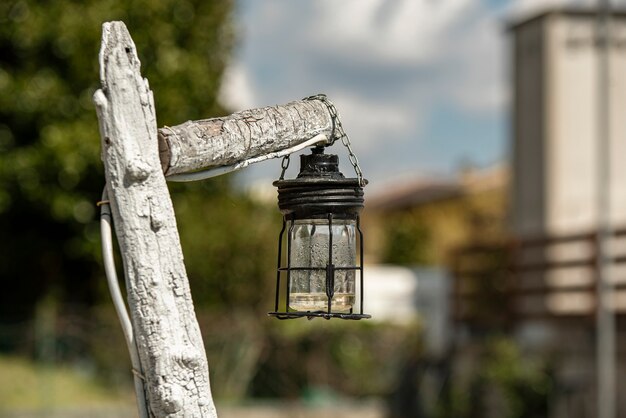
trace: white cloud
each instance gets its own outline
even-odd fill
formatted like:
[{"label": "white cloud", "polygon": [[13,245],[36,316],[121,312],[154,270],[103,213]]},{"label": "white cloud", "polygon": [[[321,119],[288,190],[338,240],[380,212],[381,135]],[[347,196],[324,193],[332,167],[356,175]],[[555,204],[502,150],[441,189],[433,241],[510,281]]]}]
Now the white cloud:
[{"label": "white cloud", "polygon": [[383,139],[402,137],[406,131],[416,131],[420,129],[421,121],[419,116],[414,117],[410,109],[400,105],[373,101],[365,101],[359,96],[347,91],[333,93],[333,102],[339,110],[342,123],[347,134],[353,138],[358,138],[358,151],[366,151],[373,148],[372,144]]},{"label": "white cloud", "polygon": [[505,51],[507,41],[503,23],[497,16],[495,12],[476,16],[462,33],[455,37],[450,44],[446,45],[447,55],[440,65],[444,68],[449,68],[450,72],[441,87],[442,92],[462,108],[474,112],[488,112],[506,105],[508,96],[507,75],[505,71],[508,57]]},{"label": "white cloud", "polygon": [[[375,143],[381,140],[403,144],[392,149],[404,153],[402,161],[418,163],[417,158],[406,158],[407,154],[420,155],[420,143],[437,138],[425,138],[425,130],[440,107],[447,106],[468,114],[489,115],[502,111],[508,96],[506,61],[510,58],[505,54],[506,40],[501,11],[474,0],[266,0],[262,2],[241,0],[242,47],[225,81],[224,96],[236,109],[281,103],[317,93],[327,93],[339,108],[346,130],[365,160],[375,160],[391,166],[400,159],[397,155],[379,155],[388,148]],[[451,155],[444,158],[455,159],[460,157]]]},{"label": "white cloud", "polygon": [[323,29],[313,32],[315,41],[341,54],[348,52],[353,56],[358,55],[370,61],[384,61],[391,65],[424,63],[435,58],[440,53],[439,42],[459,21],[463,20],[463,15],[472,8],[471,0],[426,1],[404,0],[395,1],[381,0],[350,0],[338,2],[331,0],[317,1],[317,19],[323,23]]},{"label": "white cloud", "polygon": [[[476,130],[473,137],[453,138],[441,139],[432,129],[433,121],[442,124],[441,108],[447,109],[444,116],[462,114],[466,122],[472,118],[484,120],[501,119],[509,97],[509,86],[506,23],[548,8],[569,5],[587,6],[596,4],[597,0],[513,0],[496,7],[494,2],[469,0],[240,0],[241,48],[236,56],[224,82],[222,97],[233,109],[239,109],[282,103],[317,93],[327,93],[337,106],[359,157],[375,173],[382,175],[425,167],[451,167],[461,158],[481,161],[501,157],[500,151],[466,146],[482,134]],[[250,178],[274,177],[277,168],[268,163],[265,170],[248,170],[244,175]],[[490,126],[484,129],[487,136],[501,128]],[[626,0],[612,0],[613,5],[626,5]],[[500,149],[508,138],[503,131]],[[459,122],[451,118],[447,123],[453,125]]]},{"label": "white cloud", "polygon": [[[244,49],[232,72],[236,75],[225,89],[232,101],[251,106],[289,100],[325,89],[327,93],[350,89],[351,96],[359,98],[358,102],[370,102],[372,108],[387,104],[394,109],[400,106],[423,110],[423,104],[438,100],[455,100],[461,106],[482,109],[503,105],[502,56],[502,30],[493,14],[472,0],[427,1],[423,0],[343,0],[318,0],[314,2],[289,2],[275,0],[255,3],[244,19]],[[246,70],[250,76],[242,81]],[[349,110],[343,113],[357,113]]]},{"label": "white cloud", "polygon": [[256,96],[255,89],[251,81],[248,73],[249,69],[240,62],[235,62],[228,67],[224,74],[220,91],[219,96],[222,103],[229,108],[235,110],[242,110],[251,107],[257,101]]}]

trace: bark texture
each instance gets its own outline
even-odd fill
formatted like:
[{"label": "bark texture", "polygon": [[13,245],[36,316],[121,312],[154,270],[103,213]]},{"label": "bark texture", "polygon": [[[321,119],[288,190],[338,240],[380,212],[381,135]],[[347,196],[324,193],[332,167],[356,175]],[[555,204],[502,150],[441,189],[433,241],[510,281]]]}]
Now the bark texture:
[{"label": "bark texture", "polygon": [[104,23],[100,60],[102,90],[96,91],[94,98],[99,120],[107,188],[113,214],[115,229],[123,258],[130,312],[141,362],[149,414],[154,417],[217,417],[210,390],[208,366],[204,346],[195,315],[172,205],[159,159],[156,120],[152,93],[147,81],[140,76],[140,65],[133,42],[123,22]]},{"label": "bark texture", "polygon": [[285,105],[260,108],[238,112],[226,117],[186,122],[178,126],[159,128],[159,149],[163,172],[167,175],[185,173],[207,168],[233,164],[278,150],[292,147],[321,134],[331,139],[333,131],[333,122],[325,104],[318,100],[303,100],[289,103]]}]

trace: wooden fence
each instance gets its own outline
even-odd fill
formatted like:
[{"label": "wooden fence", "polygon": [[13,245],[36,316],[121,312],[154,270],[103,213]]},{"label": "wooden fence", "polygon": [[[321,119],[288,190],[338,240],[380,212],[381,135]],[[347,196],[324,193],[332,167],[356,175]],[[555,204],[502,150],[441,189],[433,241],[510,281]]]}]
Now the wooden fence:
[{"label": "wooden fence", "polygon": [[[566,234],[468,245],[457,249],[452,254],[450,262],[454,279],[452,293],[453,319],[457,322],[464,322],[487,327],[507,327],[526,319],[572,319],[593,321],[596,312],[598,247],[597,232]],[[614,231],[609,244],[610,273],[609,279],[613,289],[612,305],[617,315],[626,315],[626,227]]]}]

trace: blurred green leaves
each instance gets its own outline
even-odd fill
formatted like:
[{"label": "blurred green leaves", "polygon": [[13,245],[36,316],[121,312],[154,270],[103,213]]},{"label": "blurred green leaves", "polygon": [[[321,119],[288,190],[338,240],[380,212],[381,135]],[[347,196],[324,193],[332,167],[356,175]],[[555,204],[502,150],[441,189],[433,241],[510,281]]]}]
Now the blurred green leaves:
[{"label": "blurred green leaves", "polygon": [[391,264],[405,265],[426,264],[432,263],[428,256],[428,247],[431,242],[431,232],[424,223],[421,218],[412,213],[404,213],[399,215],[391,222],[387,223],[387,230],[386,244],[383,251],[383,262]]},{"label": "blurred green leaves", "polygon": [[229,180],[222,177],[211,182],[201,182],[189,184],[174,184],[170,187],[193,297],[196,305],[231,310],[235,308],[258,311],[262,319],[272,305],[274,294],[275,274],[278,233],[280,229],[280,215],[274,206],[262,205],[228,190],[218,194],[213,189],[222,187]]},{"label": "blurred green leaves", "polygon": [[250,394],[255,397],[269,397],[298,398],[318,389],[325,388],[343,396],[365,397],[370,396],[385,396],[396,386],[399,370],[406,366],[407,359],[418,356],[421,351],[421,329],[418,324],[402,325],[369,321],[295,321],[272,322],[268,331],[265,349],[259,363],[257,372],[250,386]]},{"label": "blurred green leaves", "polygon": [[509,418],[536,417],[544,417],[549,415],[550,405],[554,400],[555,381],[553,361],[544,353],[524,353],[513,339],[499,335],[491,335],[483,340],[471,350],[465,349],[464,360],[469,366],[463,371],[464,376],[458,375],[451,381],[450,396],[440,401],[437,416],[469,418],[488,416],[495,416]]},{"label": "blurred green leaves", "polygon": [[[172,125],[188,120],[218,116],[226,113],[216,100],[221,77],[234,41],[231,19],[232,1],[209,2],[197,0],[132,1],[114,0],[92,1],[60,1],[9,0],[0,2],[0,230],[4,239],[0,242],[0,278],[11,287],[0,296],[0,315],[27,315],[40,296],[54,288],[62,289],[59,294],[69,302],[89,304],[97,298],[95,281],[101,274],[98,264],[99,248],[95,205],[104,184],[97,119],[91,97],[99,86],[98,59],[102,23],[111,20],[124,20],[136,43],[142,66],[142,72],[153,88],[159,126]],[[221,181],[222,187],[212,186],[204,199],[224,193],[228,185]]]}]

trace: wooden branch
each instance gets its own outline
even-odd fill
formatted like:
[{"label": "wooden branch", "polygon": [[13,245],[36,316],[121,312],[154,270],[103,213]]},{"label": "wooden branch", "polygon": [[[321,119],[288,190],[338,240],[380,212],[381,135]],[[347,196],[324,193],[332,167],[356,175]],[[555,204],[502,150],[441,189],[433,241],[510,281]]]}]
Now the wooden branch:
[{"label": "wooden branch", "polygon": [[326,105],[318,100],[301,100],[282,105],[242,111],[226,117],[187,122],[173,127],[166,127],[159,129],[159,150],[163,172],[168,175],[190,172],[206,168],[233,164],[278,150],[292,147],[310,139],[319,134],[331,138],[333,123]]},{"label": "wooden branch", "polygon": [[195,316],[172,205],[162,170],[158,152],[156,120],[152,93],[140,73],[140,65],[133,42],[123,22],[104,23],[100,56],[101,88],[94,96],[99,121],[107,187],[117,236],[123,259],[130,312],[143,373],[150,417],[217,417],[210,390],[208,367],[204,346]]}]

